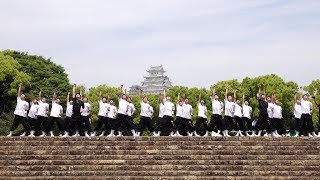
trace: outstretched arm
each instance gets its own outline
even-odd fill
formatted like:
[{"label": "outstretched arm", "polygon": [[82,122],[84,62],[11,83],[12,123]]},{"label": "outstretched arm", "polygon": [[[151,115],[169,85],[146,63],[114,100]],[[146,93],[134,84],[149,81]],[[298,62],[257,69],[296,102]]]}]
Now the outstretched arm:
[{"label": "outstretched arm", "polygon": [[121,85],[119,89],[119,97],[121,98],[123,94],[123,85]]},{"label": "outstretched arm", "polygon": [[83,92],[81,86],[80,88],[80,92],[81,100],[83,100]]},{"label": "outstretched arm", "polygon": [[234,102],[236,102],[236,93],[237,91],[235,89],[234,94]]},{"label": "outstretched arm", "polygon": [[226,89],[225,96],[225,100],[229,99],[228,98],[228,94],[229,86],[227,84]]},{"label": "outstretched arm", "polygon": [[70,92],[68,92],[67,97],[67,102],[66,100],[68,106],[70,99]]},{"label": "outstretched arm", "polygon": [[214,97],[216,92],[216,85],[214,83],[212,93],[212,97]]},{"label": "outstretched arm", "polygon": [[180,101],[180,93],[178,93],[177,103],[181,102]]},{"label": "outstretched arm", "polygon": [[242,103],[245,104],[245,94],[243,93],[242,99]]},{"label": "outstretched arm", "polygon": [[74,96],[72,96],[74,99],[76,92],[76,84],[74,84],[73,87],[73,94],[72,95]]},{"label": "outstretched arm", "polygon": [[319,105],[316,99],[317,91],[318,91],[317,88],[314,92],[313,97],[314,103],[317,105],[315,106],[319,106]]},{"label": "outstretched arm", "polygon": [[20,97],[21,95],[22,83],[20,83],[19,86],[17,96]]},{"label": "outstretched arm", "polygon": [[257,99],[260,100],[261,98],[261,87],[259,86],[258,94],[257,95]]},{"label": "outstretched arm", "polygon": [[275,103],[276,99],[276,95],[274,91],[272,93],[272,102]]},{"label": "outstretched arm", "polygon": [[303,87],[300,87],[300,99],[304,98],[303,97]]},{"label": "outstretched arm", "polygon": [[55,89],[53,95],[52,99],[52,103],[54,103],[56,99],[56,91]]},{"label": "outstretched arm", "polygon": [[39,95],[38,96],[40,102],[41,100],[42,92],[42,88],[40,88]]},{"label": "outstretched arm", "polygon": [[30,97],[30,104],[33,104],[33,91],[31,90],[29,91]]},{"label": "outstretched arm", "polygon": [[201,91],[198,98],[198,103],[200,103],[201,99]]}]

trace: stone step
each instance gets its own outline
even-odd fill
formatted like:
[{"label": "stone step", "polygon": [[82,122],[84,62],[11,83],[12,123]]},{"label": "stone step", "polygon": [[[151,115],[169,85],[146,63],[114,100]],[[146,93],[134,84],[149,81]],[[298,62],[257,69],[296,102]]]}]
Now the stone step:
[{"label": "stone step", "polygon": [[297,160],[305,161],[312,160],[320,160],[320,155],[305,155],[307,154],[299,155],[250,155],[246,154],[242,155],[192,155],[192,157],[189,155],[132,155],[128,154],[126,155],[10,155],[2,156],[0,161],[17,160],[90,160],[94,159],[103,160],[186,160],[190,159],[199,160]]},{"label": "stone step", "polygon": [[214,165],[210,166],[206,165],[200,165],[194,164],[192,165],[142,165],[138,166],[124,165],[89,165],[91,166],[85,165],[45,165],[47,166],[39,165],[35,165],[31,166],[27,165],[13,166],[0,166],[0,171],[60,171],[157,171],[155,170],[162,171],[168,171],[172,170],[177,171],[295,171],[320,171],[320,166],[307,166],[309,167],[301,166],[289,166],[285,165],[281,166],[267,165],[260,166],[238,165]]},{"label": "stone step", "polygon": [[253,166],[258,165],[277,165],[298,166],[315,166],[319,165],[319,160],[186,160],[182,159],[178,160],[160,160],[162,159],[156,160],[111,160],[113,159],[105,160],[101,160],[95,159],[93,160],[26,160],[0,160],[1,165],[5,166],[14,165],[18,166],[25,165],[191,165],[195,164],[200,165],[249,165]]},{"label": "stone step", "polygon": [[138,176],[305,176],[303,177],[310,176],[320,176],[320,171],[229,171],[231,170],[225,171],[221,171],[217,170],[213,171],[191,171],[173,170],[157,171],[159,170],[151,171],[143,171],[117,170],[115,171],[14,171],[16,172],[8,171],[0,171],[0,176],[8,176],[12,177],[17,176],[72,176],[133,176],[131,175]]}]

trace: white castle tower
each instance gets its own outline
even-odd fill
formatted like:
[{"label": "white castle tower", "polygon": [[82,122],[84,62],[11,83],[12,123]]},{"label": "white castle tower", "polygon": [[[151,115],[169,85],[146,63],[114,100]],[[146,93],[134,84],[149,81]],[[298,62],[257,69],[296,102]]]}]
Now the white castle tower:
[{"label": "white castle tower", "polygon": [[148,74],[147,76],[144,76],[144,81],[142,81],[142,85],[140,87],[136,85],[135,85],[131,87],[130,88],[129,94],[135,94],[139,92],[141,89],[144,94],[156,94],[163,93],[163,90],[166,90],[173,86],[172,85],[168,77],[164,75],[165,72],[162,65],[160,66],[151,66],[149,70],[147,70]]}]

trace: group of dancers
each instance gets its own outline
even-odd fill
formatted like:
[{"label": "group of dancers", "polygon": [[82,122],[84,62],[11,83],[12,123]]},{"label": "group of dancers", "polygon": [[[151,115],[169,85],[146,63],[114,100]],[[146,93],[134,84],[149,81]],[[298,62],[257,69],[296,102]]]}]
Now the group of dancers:
[{"label": "group of dancers", "polygon": [[[212,111],[210,122],[208,122],[206,102],[202,97],[200,92],[197,104],[198,115],[195,124],[193,124],[193,107],[189,104],[189,100],[184,94],[181,98],[179,93],[176,104],[171,101],[171,97],[166,95],[166,91],[159,95],[159,113],[156,124],[153,126],[152,119],[154,115],[154,109],[150,104],[147,96],[140,94],[140,120],[138,125],[135,124],[133,116],[137,112],[131,98],[126,93],[122,85],[119,89],[119,102],[116,108],[114,100],[108,96],[102,98],[102,92],[99,88],[99,105],[98,120],[95,128],[92,131],[91,122],[92,107],[87,98],[82,98],[82,92],[76,93],[76,85],[73,86],[72,98],[68,92],[65,119],[62,118],[64,112],[61,103],[55,92],[53,94],[51,110],[46,98],[42,97],[42,91],[40,90],[39,97],[34,99],[30,91],[31,98],[30,107],[25,95],[21,91],[21,85],[20,83],[17,98],[17,104],[14,113],[15,117],[8,136],[12,136],[15,129],[22,123],[25,132],[19,136],[38,136],[43,137],[48,135],[54,136],[53,130],[56,123],[60,132],[59,136],[65,137],[72,136],[97,136],[98,130],[103,132],[98,136],[107,136],[107,137],[128,135],[137,136],[141,136],[146,129],[154,136],[221,136],[230,137],[230,131],[235,130],[237,136],[269,136],[273,137],[290,136],[285,129],[282,114],[282,108],[274,92],[270,98],[260,88],[257,97],[259,104],[259,117],[253,121],[252,114],[253,111],[243,93],[242,98],[238,98],[235,90],[233,96],[229,94],[229,86],[226,87],[224,101],[221,101],[217,94],[215,84],[213,87],[211,99],[212,103]],[[294,98],[294,111],[295,125],[293,128],[294,136],[300,136],[319,137],[314,128],[311,115],[313,107],[308,95],[303,95],[302,87],[300,89],[299,98],[296,92]],[[317,91],[315,91],[313,97],[314,101],[319,108],[315,98]]]}]

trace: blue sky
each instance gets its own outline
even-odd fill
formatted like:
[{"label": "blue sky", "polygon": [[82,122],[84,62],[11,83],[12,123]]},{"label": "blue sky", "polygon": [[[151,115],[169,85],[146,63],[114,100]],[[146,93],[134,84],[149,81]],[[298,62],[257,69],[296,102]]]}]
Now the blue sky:
[{"label": "blue sky", "polygon": [[286,79],[295,81],[302,85],[308,84],[311,80],[319,78],[320,56],[320,1],[314,0],[203,0],[116,0],[49,0],[45,1],[39,0],[20,1],[16,0],[1,0],[0,4],[1,8],[0,15],[1,26],[0,31],[0,49],[13,49],[52,58],[53,61],[64,66],[72,82],[90,87],[105,84],[116,86],[123,84],[128,87],[133,84],[140,84],[147,68],[152,65],[163,65],[174,85],[180,85],[206,87],[217,81],[237,78],[241,79],[247,76],[252,77],[271,73],[275,73]]}]

